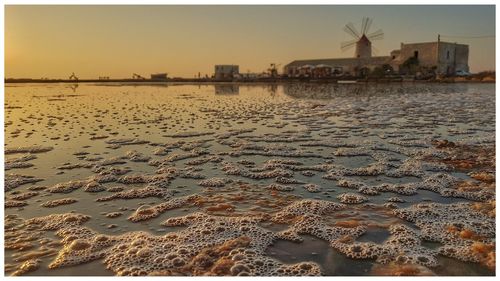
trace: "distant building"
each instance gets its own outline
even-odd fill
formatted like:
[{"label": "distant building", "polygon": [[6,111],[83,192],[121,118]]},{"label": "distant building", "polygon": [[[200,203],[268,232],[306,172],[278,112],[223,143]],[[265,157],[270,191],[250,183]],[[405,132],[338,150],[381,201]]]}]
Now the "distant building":
[{"label": "distant building", "polygon": [[407,44],[401,43],[401,48],[390,53],[394,61],[392,64],[399,66],[409,59],[412,58],[417,59],[420,67],[435,68],[436,72],[440,74],[453,74],[460,70],[461,71],[469,71],[468,61],[469,53],[469,45],[437,41],[438,42],[415,43]]},{"label": "distant building", "polygon": [[158,73],[156,74],[151,74],[151,80],[158,81],[166,81],[167,79],[167,73]]},{"label": "distant building", "polygon": [[235,75],[239,74],[239,66],[237,65],[215,65],[215,79],[232,79]]},{"label": "distant building", "polygon": [[363,71],[372,70],[376,67],[391,63],[393,59],[389,56],[381,56],[377,57],[367,57],[345,58],[311,59],[313,60],[296,60],[284,66],[284,74],[293,77],[297,77],[301,76],[306,77],[323,77],[338,74],[343,74],[360,75]]},{"label": "distant building", "polygon": [[440,74],[453,74],[460,70],[465,71],[469,71],[468,61],[469,51],[468,45],[438,41],[436,42],[406,44],[402,43],[400,50],[393,50],[389,56],[372,56],[371,43],[364,35],[356,43],[356,48],[354,58],[334,58],[302,60],[296,60],[284,66],[284,74],[293,77],[326,77],[341,74],[362,75],[379,67],[389,66],[395,71],[404,70],[404,66],[411,62],[416,63],[419,70],[425,69]]}]

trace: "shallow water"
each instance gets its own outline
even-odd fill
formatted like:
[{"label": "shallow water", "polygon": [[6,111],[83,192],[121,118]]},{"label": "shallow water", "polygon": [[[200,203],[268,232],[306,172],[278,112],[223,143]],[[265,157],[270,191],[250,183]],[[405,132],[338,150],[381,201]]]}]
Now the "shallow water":
[{"label": "shallow water", "polygon": [[[390,171],[397,170],[407,159],[433,148],[430,141],[440,139],[468,143],[494,144],[495,128],[495,89],[493,84],[403,84],[357,85],[301,84],[269,85],[222,85],[46,84],[9,85],[5,89],[5,142],[7,148],[40,146],[54,148],[49,151],[31,154],[37,158],[23,162],[33,166],[5,170],[7,174],[18,174],[43,179],[39,182],[20,185],[5,192],[6,200],[35,186],[53,187],[57,184],[77,180],[89,180],[103,169],[124,168],[130,170],[124,175],[156,175],[160,167],[175,167],[182,172],[169,180],[167,190],[175,191],[173,198],[195,194],[208,198],[219,198],[213,202],[231,204],[234,210],[209,212],[202,207],[188,205],[166,211],[155,218],[135,223],[128,219],[140,205],[157,205],[171,198],[148,197],[97,202],[96,199],[116,194],[104,189],[120,186],[126,191],[146,187],[147,183],[106,182],[102,192],[87,192],[81,187],[67,193],[57,193],[40,190],[37,195],[25,200],[26,206],[5,209],[6,216],[14,214],[24,219],[73,212],[92,216],[83,226],[102,234],[115,235],[139,231],[160,235],[183,228],[160,226],[166,219],[200,211],[220,216],[247,215],[258,213],[274,214],[288,204],[306,198],[338,202],[337,196],[343,193],[358,193],[356,189],[341,187],[338,181],[323,177],[328,173],[342,166],[354,172],[344,178],[372,186],[387,183],[397,185],[415,182],[439,172],[415,166],[410,170],[424,176],[391,176]],[[369,275],[375,261],[371,259],[351,259],[329,246],[329,242],[306,234],[305,240],[299,243],[278,239],[266,250],[267,256],[286,264],[309,261],[319,264],[324,275]],[[413,196],[384,191],[374,196],[366,195],[368,202],[381,206],[394,196],[403,199],[397,208],[405,208],[421,202],[433,202],[447,204],[470,201],[464,198],[444,197],[433,191],[420,189]],[[55,269],[46,268],[55,256],[41,257],[41,266],[30,275],[88,275],[90,270],[96,275],[114,274],[101,260]],[[351,218],[382,225],[398,223],[411,224],[385,211],[375,211],[349,203],[343,213]],[[431,270],[440,275],[488,275],[492,272],[479,264],[441,257],[443,265]],[[356,240],[383,243],[389,235],[386,228],[371,227]],[[290,176],[273,175],[255,179],[260,172],[276,171],[266,166],[273,160],[295,160],[296,164],[278,166]],[[40,206],[45,202],[63,198],[75,198],[78,202],[49,208]],[[385,166],[377,175],[363,175],[359,170],[377,164]],[[203,179],[220,178],[226,182],[217,187],[209,188],[200,183]],[[269,184],[277,183],[294,188],[290,191],[266,189]],[[115,139],[136,139],[142,141],[135,144],[112,145]],[[6,264],[18,264],[12,256],[16,251],[5,250]],[[467,174],[454,171],[444,171],[458,179],[470,179]],[[317,184],[322,190],[313,193],[302,187],[309,183]],[[131,151],[147,159],[137,162],[126,154]],[[233,174],[224,169],[225,164],[245,172]],[[101,160],[119,157],[120,163],[108,165]],[[27,153],[13,153],[5,156],[7,161]],[[246,200],[230,200],[231,196],[242,193]],[[104,215],[111,212],[122,212],[121,216],[109,218]],[[335,213],[325,218],[331,226],[335,221]],[[201,177],[183,176],[186,171],[199,173]],[[243,183],[252,187],[242,192],[238,185]],[[50,232],[43,233],[55,241],[61,240]],[[64,169],[74,164],[86,166]],[[287,179],[295,179],[297,183],[286,183]],[[318,165],[331,165],[322,170]],[[175,155],[188,157],[179,160]],[[155,160],[163,163],[155,166]]]}]

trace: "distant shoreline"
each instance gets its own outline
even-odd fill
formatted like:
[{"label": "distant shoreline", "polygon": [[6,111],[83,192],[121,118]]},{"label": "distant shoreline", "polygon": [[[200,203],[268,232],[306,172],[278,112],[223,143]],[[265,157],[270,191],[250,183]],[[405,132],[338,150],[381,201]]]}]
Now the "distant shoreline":
[{"label": "distant shoreline", "polygon": [[495,79],[482,80],[472,79],[468,80],[461,77],[449,77],[449,78],[426,80],[395,78],[379,78],[357,79],[336,79],[328,78],[324,79],[298,78],[270,78],[248,79],[240,79],[234,80],[226,79],[222,80],[210,79],[195,79],[173,78],[165,80],[156,80],[146,79],[142,80],[134,79],[108,79],[104,80],[96,79],[82,79],[78,80],[58,79],[5,79],[5,84],[52,83],[67,83],[71,84],[84,83],[122,83],[145,84],[154,84],[183,83],[206,84],[229,83],[253,84],[266,83],[314,83],[352,84],[363,83],[379,83],[383,84],[390,83],[460,83],[495,83]]}]

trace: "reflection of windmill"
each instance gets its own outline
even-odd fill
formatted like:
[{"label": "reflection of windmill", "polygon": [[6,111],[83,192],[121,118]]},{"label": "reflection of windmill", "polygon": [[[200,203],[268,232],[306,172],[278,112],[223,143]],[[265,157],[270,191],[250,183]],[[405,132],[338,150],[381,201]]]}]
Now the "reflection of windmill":
[{"label": "reflection of windmill", "polygon": [[371,33],[369,31],[373,21],[373,19],[367,17],[363,17],[361,28],[361,32],[357,30],[354,24],[350,23],[346,24],[343,30],[354,38],[353,40],[347,41],[341,43],[341,50],[345,51],[351,48],[351,47],[356,46],[355,53],[355,58],[368,58],[372,56],[372,42],[370,41],[383,39],[384,34],[382,30],[379,29]]},{"label": "reflection of windmill", "polygon": [[79,86],[79,84],[75,83],[76,84],[71,84],[68,86],[73,92],[74,94],[76,91],[76,90]]}]

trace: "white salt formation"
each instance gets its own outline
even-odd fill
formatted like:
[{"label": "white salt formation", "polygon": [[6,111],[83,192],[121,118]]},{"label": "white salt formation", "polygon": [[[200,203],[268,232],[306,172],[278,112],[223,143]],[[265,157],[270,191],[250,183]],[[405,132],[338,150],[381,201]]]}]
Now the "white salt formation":
[{"label": "white salt formation", "polygon": [[10,190],[29,183],[33,183],[41,181],[43,181],[43,179],[37,178],[33,176],[14,174],[5,174],[4,183],[4,187],[5,191],[9,191]]},{"label": "white salt formation", "polygon": [[40,153],[47,152],[53,150],[53,147],[36,146],[32,146],[30,147],[14,147],[8,148],[10,147],[5,148],[4,153],[4,154],[8,155],[8,154],[27,153]]},{"label": "white salt formation", "polygon": [[58,199],[46,202],[40,205],[43,207],[50,208],[56,207],[62,205],[71,204],[77,202],[78,202],[78,200],[74,198],[61,198],[63,199]]},{"label": "white salt formation", "polygon": [[6,159],[5,162],[5,170],[24,168],[28,168],[33,166],[33,164],[27,161],[29,161],[37,158],[34,154],[25,154],[25,155],[13,158]]},{"label": "white salt formation", "polygon": [[163,223],[168,226],[188,226],[185,230],[160,236],[153,236],[145,232],[132,232],[118,236],[111,236],[98,234],[87,228],[77,227],[60,228],[57,234],[63,239],[64,247],[49,267],[54,268],[75,265],[102,258],[108,269],[120,275],[208,275],[320,275],[320,269],[317,264],[305,262],[289,265],[282,264],[263,255],[264,250],[275,238],[274,234],[258,226],[259,218],[225,218],[209,216],[202,213],[195,213],[184,217],[170,219]]}]

